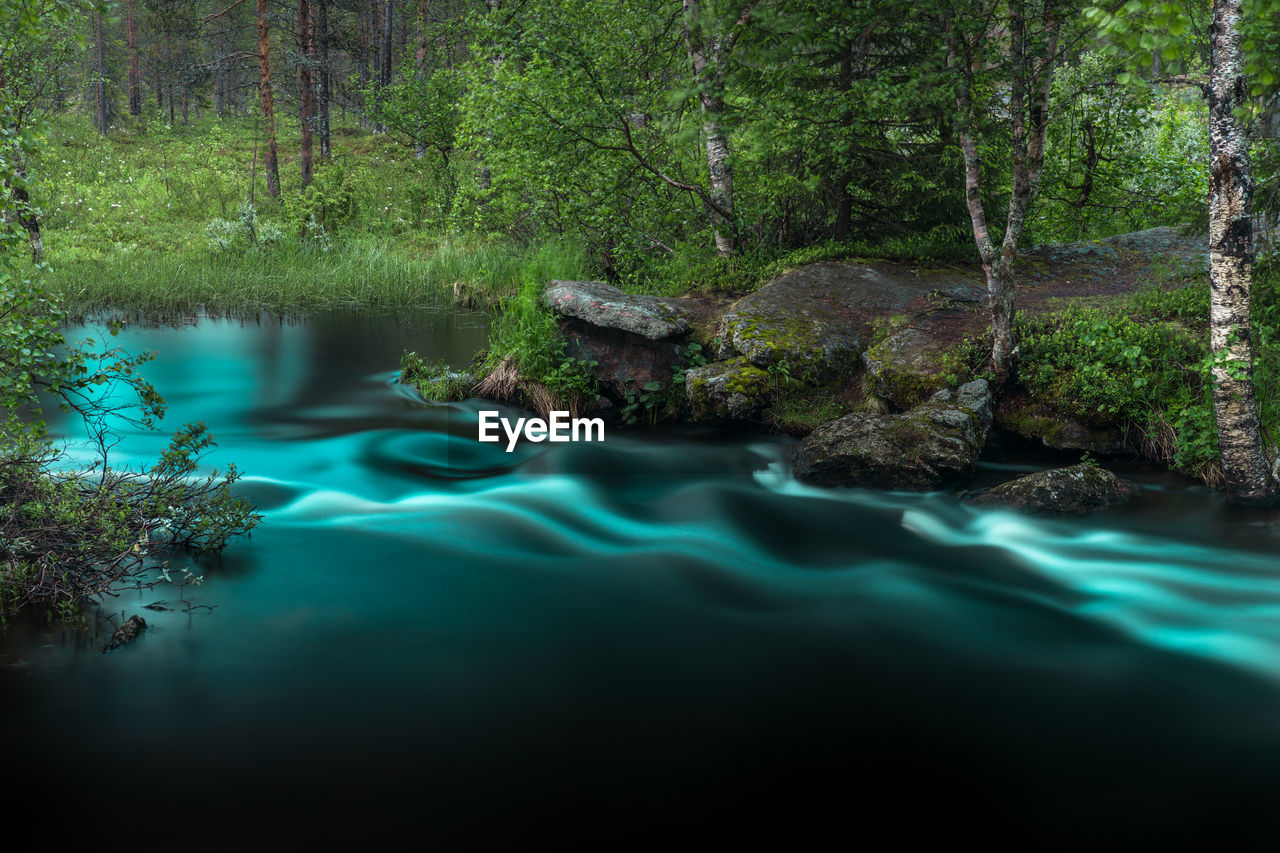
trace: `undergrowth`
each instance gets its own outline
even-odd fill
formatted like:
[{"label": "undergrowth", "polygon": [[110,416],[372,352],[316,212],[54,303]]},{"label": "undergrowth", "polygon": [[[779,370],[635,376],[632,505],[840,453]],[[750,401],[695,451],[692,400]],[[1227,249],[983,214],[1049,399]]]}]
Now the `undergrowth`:
[{"label": "undergrowth", "polygon": [[[1057,417],[1069,418],[1087,425],[1117,425],[1134,436],[1145,456],[1214,485],[1220,484],[1219,455],[1212,400],[1211,359],[1208,346],[1209,291],[1205,279],[1167,289],[1156,285],[1133,293],[1107,308],[1077,306],[1041,316],[1021,315],[1017,323],[1018,346],[1017,381],[1035,400],[1047,404]],[[1253,296],[1255,388],[1264,438],[1275,453],[1280,428],[1280,273],[1262,268],[1255,277]],[[946,356],[947,379],[953,383],[988,374],[989,335],[968,338]]]}]

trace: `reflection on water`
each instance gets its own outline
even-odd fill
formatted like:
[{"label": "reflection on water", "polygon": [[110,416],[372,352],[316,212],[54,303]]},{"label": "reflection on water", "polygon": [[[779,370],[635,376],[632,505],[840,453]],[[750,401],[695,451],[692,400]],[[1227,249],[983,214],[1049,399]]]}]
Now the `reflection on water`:
[{"label": "reflection on water", "polygon": [[[403,348],[463,365],[485,341],[477,317],[423,314],[398,321],[335,315],[300,324],[204,322],[187,329],[129,329],[124,344],[161,353],[147,373],[170,403],[169,424],[203,419],[221,443],[209,465],[236,461],[267,523],[202,571],[210,581],[186,596],[217,609],[190,613],[140,611],[158,592],[130,593],[106,603],[105,612],[145,612],[153,627],[134,647],[103,657],[86,636],[19,621],[3,639],[0,703],[8,766],[25,768],[10,809],[45,815],[51,802],[72,805],[92,834],[140,846],[213,848],[394,837],[408,827],[426,844],[450,847],[589,838],[600,848],[695,831],[717,840],[839,829],[852,845],[888,828],[904,839],[979,831],[986,838],[1016,837],[1031,850],[1065,841],[1212,837],[1229,820],[1234,839],[1270,839],[1277,829],[1270,802],[1280,768],[1280,585],[1275,564],[1275,515],[1232,511],[1206,490],[1138,468],[1127,472],[1148,486],[1140,503],[1086,520],[1034,520],[969,510],[948,497],[809,490],[788,476],[786,439],[697,429],[609,433],[604,445],[526,445],[513,454],[472,441],[476,404],[424,407],[391,381]],[[126,434],[112,461],[144,464],[166,445],[165,435]],[[997,447],[981,475],[992,482],[1029,469],[1037,460]]]}]

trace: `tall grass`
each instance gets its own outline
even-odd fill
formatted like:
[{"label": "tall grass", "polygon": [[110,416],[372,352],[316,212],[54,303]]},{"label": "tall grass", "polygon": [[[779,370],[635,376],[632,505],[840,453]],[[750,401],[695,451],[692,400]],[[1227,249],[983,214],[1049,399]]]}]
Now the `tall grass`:
[{"label": "tall grass", "polygon": [[312,310],[344,306],[409,308],[459,301],[478,307],[494,305],[516,293],[526,283],[544,276],[585,277],[587,273],[582,252],[564,244],[549,243],[533,247],[445,240],[432,252],[411,255],[389,238],[362,238],[324,248],[302,239],[290,239],[277,246],[218,253],[188,248],[162,253],[120,252],[100,260],[76,259],[54,264],[47,280],[68,311],[76,315],[112,308],[148,315],[170,316],[201,311],[214,314],[248,310]]}]

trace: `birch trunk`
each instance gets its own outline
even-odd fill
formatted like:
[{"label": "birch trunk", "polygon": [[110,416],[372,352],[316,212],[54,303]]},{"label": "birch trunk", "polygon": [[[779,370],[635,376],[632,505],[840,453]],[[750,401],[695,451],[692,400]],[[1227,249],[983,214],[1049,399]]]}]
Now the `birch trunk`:
[{"label": "birch trunk", "polygon": [[1254,388],[1250,316],[1250,290],[1253,258],[1251,198],[1253,188],[1246,135],[1235,113],[1247,99],[1240,29],[1242,0],[1214,0],[1211,30],[1211,79],[1206,93],[1210,110],[1211,164],[1209,206],[1210,302],[1210,346],[1215,358],[1213,396],[1222,471],[1230,501],[1263,506],[1275,501],[1278,491],[1261,439]]},{"label": "birch trunk", "polygon": [[43,240],[38,215],[30,202],[30,198],[26,186],[26,171],[24,165],[18,164],[15,169],[17,179],[14,183],[12,191],[16,204],[16,218],[28,233],[30,250],[33,262],[38,263],[43,260]]},{"label": "birch trunk", "polygon": [[990,367],[998,387],[1011,377],[1017,350],[1014,329],[1016,310],[1016,255],[1042,175],[1048,122],[1048,100],[1061,23],[1052,0],[1045,0],[1041,10],[1043,49],[1039,57],[1034,57],[1027,51],[1027,3],[1011,2],[1009,7],[1010,63],[1011,73],[1009,108],[1013,166],[1013,183],[1001,246],[997,249],[991,236],[982,202],[982,168],[973,126],[975,114],[972,92],[974,62],[971,53],[972,44],[951,45],[949,64],[959,72],[956,99],[958,114],[957,130],[964,161],[966,202],[987,285],[993,341]]},{"label": "birch trunk", "polygon": [[[717,255],[730,256],[735,250],[734,202],[730,144],[723,128],[724,108],[723,96],[726,55],[732,48],[737,32],[727,37],[719,32],[706,33],[703,25],[700,0],[683,0],[686,46],[703,116],[702,128],[708,165],[711,205],[710,211]],[[739,25],[744,24],[755,3],[751,3],[739,18]]]},{"label": "birch trunk", "polygon": [[260,94],[267,149],[264,167],[266,172],[268,194],[273,197],[278,197],[280,192],[274,111],[269,54],[269,44],[268,5],[267,0],[257,0],[256,9],[257,14]]}]

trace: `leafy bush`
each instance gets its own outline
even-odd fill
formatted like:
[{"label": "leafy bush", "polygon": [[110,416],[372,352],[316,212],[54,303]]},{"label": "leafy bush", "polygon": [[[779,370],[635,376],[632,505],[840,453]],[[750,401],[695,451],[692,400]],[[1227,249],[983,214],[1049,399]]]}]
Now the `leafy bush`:
[{"label": "leafy bush", "polygon": [[1176,324],[1137,319],[1120,312],[1075,308],[1058,314],[1022,320],[1018,327],[1021,353],[1017,375],[1022,384],[1042,399],[1051,400],[1061,413],[1085,423],[1096,422],[1120,423],[1138,430],[1149,453],[1185,473],[1204,477],[1217,460],[1216,430],[1210,394],[1208,350],[1205,337]]},{"label": "leafy bush", "polygon": [[246,202],[240,206],[238,221],[232,222],[217,217],[208,223],[204,232],[209,253],[216,255],[247,247],[264,248],[276,245],[284,239],[284,232],[275,222],[259,219],[256,209],[252,203]]},{"label": "leafy bush", "polygon": [[[249,504],[229,491],[239,476],[233,465],[226,473],[195,477],[198,459],[214,442],[201,423],[182,428],[157,464],[144,473],[105,468],[108,437],[121,421],[152,428],[164,412],[164,401],[136,370],[151,355],[131,356],[115,348],[98,351],[91,339],[68,344],[59,330],[66,318],[35,280],[14,275],[11,267],[0,266],[0,303],[8,307],[0,317],[0,409],[6,416],[0,427],[0,616],[27,607],[41,607],[69,617],[83,599],[110,593],[127,583],[138,582],[148,557],[167,548],[184,547],[198,553],[219,551],[234,537],[250,530],[260,520]],[[61,451],[50,441],[40,414],[43,397],[50,394],[60,407],[80,413],[98,450],[99,461],[87,471],[67,473]],[[132,406],[117,406],[97,391],[106,385],[133,392]]]}]

